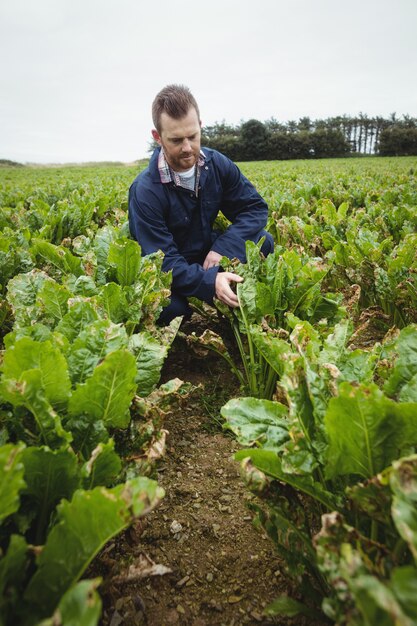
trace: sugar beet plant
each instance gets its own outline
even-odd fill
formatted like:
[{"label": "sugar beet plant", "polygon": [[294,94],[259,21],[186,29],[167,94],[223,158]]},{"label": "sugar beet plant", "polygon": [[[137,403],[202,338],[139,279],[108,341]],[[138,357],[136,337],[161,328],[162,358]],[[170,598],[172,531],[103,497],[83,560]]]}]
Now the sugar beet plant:
[{"label": "sugar beet plant", "polygon": [[276,346],[282,345],[285,350],[285,340],[291,328],[290,314],[316,323],[339,319],[344,315],[340,302],[341,298],[335,294],[324,292],[323,283],[330,269],[331,265],[318,258],[312,258],[297,249],[287,250],[279,246],[265,259],[260,253],[261,242],[257,245],[247,241],[246,248],[247,260],[246,264],[224,261],[223,267],[240,275],[245,280],[237,285],[239,308],[231,309],[220,302],[216,302],[217,307],[231,328],[237,349],[233,352],[228,351],[222,337],[208,330],[200,337],[189,336],[188,341],[199,344],[217,352],[227,361],[240,382],[244,393],[253,397],[271,399],[275,391],[277,379],[279,375],[279,358],[275,361],[276,368],[271,364],[260,347],[261,337],[274,338]]},{"label": "sugar beet plant", "polygon": [[252,506],[283,557],[288,575],[293,580],[297,600],[281,597],[268,608],[271,614],[300,614],[350,625],[374,624],[378,616],[386,624],[412,625],[417,618],[412,588],[416,579],[416,485],[417,457],[413,454],[417,443],[417,363],[415,359],[417,344],[417,326],[411,326],[369,351],[349,349],[350,323],[342,320],[325,339],[307,322],[298,320],[286,346],[265,338],[262,351],[271,364],[279,362],[279,385],[282,402],[248,398],[233,399],[221,409],[227,425],[245,448],[237,453],[237,459],[243,460],[243,474],[248,485],[259,497],[259,503]]},{"label": "sugar beet plant", "polygon": [[[183,389],[182,381],[174,380],[156,390],[162,365],[179,325],[175,323],[162,331],[154,325],[169,292],[170,276],[161,272],[162,256],[142,258],[139,246],[125,235],[125,229],[110,225],[91,227],[92,204],[87,201],[81,231],[66,229],[66,240],[57,242],[57,232],[41,219],[43,211],[53,212],[54,208],[37,202],[13,218],[24,220],[18,236],[5,224],[0,237],[4,347],[1,366],[0,395],[0,622],[3,626],[62,623],[97,624],[100,614],[99,579],[80,581],[83,573],[106,542],[157,505],[164,494],[155,481],[145,476],[152,471],[152,460],[164,441],[163,416],[169,402]],[[7,210],[2,215],[7,224],[13,216]],[[84,210],[78,193],[80,217]]]},{"label": "sugar beet plant", "polygon": [[[313,317],[287,297],[278,330],[270,320],[271,311],[266,304],[260,324],[241,326],[249,334],[263,360],[276,374],[275,395],[265,400],[257,394],[229,401],[221,410],[228,428],[234,432],[243,448],[235,457],[242,462],[243,479],[259,499],[251,504],[257,519],[274,541],[294,590],[293,597],[279,597],[266,611],[271,614],[304,614],[308,619],[351,626],[396,625],[412,626],[417,618],[414,592],[416,576],[416,527],[417,363],[417,327],[409,322],[415,319],[414,291],[414,236],[404,221],[402,237],[385,231],[389,215],[369,202],[370,215],[380,215],[380,220],[367,217],[363,211],[353,215],[345,204],[338,212],[331,202],[314,200],[315,211],[304,217],[304,225],[291,216],[286,223],[292,222],[294,238],[290,246],[300,259],[299,265],[314,263],[318,252],[329,270],[317,295],[327,297],[325,288],[348,293],[350,285],[357,286],[354,316],[349,305],[331,315]],[[386,336],[382,341],[365,341],[366,347],[358,348],[358,319],[369,304],[384,311]],[[250,308],[261,302],[258,289],[251,287]],[[409,205],[400,212],[412,221],[416,209]],[[244,298],[236,317],[247,317]]]}]

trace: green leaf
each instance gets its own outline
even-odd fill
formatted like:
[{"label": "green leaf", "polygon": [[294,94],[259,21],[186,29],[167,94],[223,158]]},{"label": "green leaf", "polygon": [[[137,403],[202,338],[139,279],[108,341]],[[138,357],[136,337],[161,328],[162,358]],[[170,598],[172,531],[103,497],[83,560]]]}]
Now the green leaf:
[{"label": "green leaf", "polygon": [[24,444],[20,443],[16,445],[8,444],[0,447],[0,522],[18,510],[20,502],[20,494],[25,486],[24,475],[24,467],[22,461],[22,453],[24,449]]},{"label": "green leaf", "polygon": [[90,302],[79,298],[69,302],[69,309],[59,324],[57,325],[56,330],[65,336],[72,343],[86,327],[91,323],[98,320],[98,315]]},{"label": "green leaf", "polygon": [[124,321],[128,319],[127,314],[128,304],[127,299],[122,286],[112,282],[111,282],[104,285],[100,291],[97,301],[103,308],[108,318],[116,324]]},{"label": "green leaf", "polygon": [[114,442],[111,438],[107,443],[101,443],[94,449],[90,458],[84,465],[82,469],[83,481],[83,487],[86,489],[92,489],[97,486],[110,486],[114,483],[115,479],[120,472],[122,467],[121,459],[114,449]]},{"label": "green leaf", "polygon": [[417,414],[415,404],[398,404],[389,399],[374,385],[356,387],[348,383],[342,383],[339,388],[339,396],[330,400],[325,417],[325,425],[329,440],[328,459],[326,474],[329,478],[345,474],[356,474],[369,479],[388,466],[395,459],[401,456],[401,451],[410,445],[417,443]]},{"label": "green leaf", "polygon": [[290,597],[285,595],[282,595],[277,598],[264,609],[264,614],[268,616],[284,615],[289,617],[293,617],[297,615],[305,615],[314,619],[323,618],[323,615],[317,611]]},{"label": "green leaf", "polygon": [[37,258],[56,268],[60,273],[67,274],[72,274],[79,276],[84,272],[81,264],[81,259],[73,255],[68,248],[62,246],[58,246],[44,240],[34,238],[32,241],[32,249]]},{"label": "green leaf", "polygon": [[296,497],[295,493],[278,483],[274,490],[273,502],[269,499],[267,512],[263,511],[260,507],[253,503],[248,505],[250,509],[256,511],[258,516],[256,522],[262,524],[275,545],[279,555],[285,564],[285,571],[292,578],[299,579],[303,577],[307,583],[304,588],[309,585],[307,581],[306,572],[314,574],[316,569],[316,557],[303,505]]},{"label": "green leaf", "polygon": [[250,457],[255,466],[267,475],[275,479],[288,484],[323,504],[327,509],[332,510],[338,507],[337,498],[332,494],[324,489],[320,483],[315,482],[311,476],[298,476],[294,474],[285,473],[282,468],[282,463],[279,457],[274,451],[261,449],[244,449],[237,452],[234,458],[240,460]]},{"label": "green leaf", "polygon": [[416,374],[406,383],[405,383],[400,392],[398,398],[400,402],[412,402],[417,403],[417,374]]},{"label": "green leaf", "polygon": [[37,626],[78,626],[96,626],[99,621],[101,613],[102,605],[100,597],[96,590],[102,579],[82,580],[71,588],[63,595],[55,612],[52,618],[41,621]]},{"label": "green leaf", "polygon": [[19,381],[13,380],[4,380],[2,386],[2,393],[4,398],[9,402],[15,406],[24,406],[33,414],[41,435],[45,444],[52,448],[59,447],[66,444],[71,441],[71,435],[63,429],[59,415],[53,409],[45,394],[42,384],[42,376],[40,370],[27,370],[21,376]]},{"label": "green leaf", "polygon": [[259,326],[252,325],[250,328],[250,335],[257,349],[267,362],[280,377],[284,370],[285,360],[287,356],[292,350],[290,345],[285,341],[275,336],[270,330],[266,332]]},{"label": "green leaf", "polygon": [[4,338],[4,344],[7,349],[12,347],[16,342],[23,337],[29,337],[35,341],[40,342],[49,340],[53,341],[55,336],[50,327],[38,322],[30,326],[15,327],[13,331],[7,334]]},{"label": "green leaf", "polygon": [[52,321],[52,325],[54,326],[61,320],[62,320],[68,309],[68,300],[72,295],[69,290],[53,281],[45,281],[42,286],[37,295],[36,303]]},{"label": "green leaf", "polygon": [[135,355],[137,372],[136,373],[137,392],[139,396],[145,397],[151,393],[159,381],[162,367],[168,352],[168,347],[163,345],[148,332],[144,332],[132,335],[129,341],[129,350]]},{"label": "green leaf", "polygon": [[94,280],[92,276],[84,275],[77,277],[70,275],[64,278],[64,286],[75,296],[94,297],[98,292],[97,287]]},{"label": "green leaf", "polygon": [[128,286],[133,284],[137,279],[141,264],[141,249],[136,241],[126,239],[121,242],[112,242],[109,247],[108,261],[115,269],[117,280],[118,283],[123,286]]},{"label": "green leaf", "polygon": [[402,387],[410,382],[417,373],[417,325],[414,324],[402,329],[399,336],[396,341],[395,346],[398,356],[396,360],[390,377],[387,381],[384,388],[386,394],[392,397],[399,393]]},{"label": "green leaf", "polygon": [[392,513],[393,520],[400,535],[406,542],[414,558],[417,563],[417,454],[394,462],[390,476],[390,484],[393,492]]},{"label": "green leaf", "polygon": [[58,410],[66,407],[70,393],[71,385],[68,372],[67,362],[58,347],[52,345],[50,341],[37,342],[29,337],[22,337],[6,350],[2,368],[4,381],[9,381],[21,382],[24,374],[29,370],[39,370],[41,386],[48,401]]},{"label": "green leaf", "polygon": [[255,279],[251,277],[246,277],[243,283],[237,283],[237,293],[242,315],[246,321],[247,327],[251,323],[258,321],[256,313],[257,309],[256,297],[257,293],[257,287]]},{"label": "green leaf", "polygon": [[404,566],[393,569],[391,576],[391,589],[397,599],[401,605],[405,613],[413,619],[415,623],[417,620],[417,571],[415,567],[411,566]]},{"label": "green leaf", "polygon": [[30,325],[39,320],[42,313],[37,304],[37,295],[46,280],[52,282],[52,280],[45,272],[35,269],[25,274],[20,274],[11,279],[8,283],[7,288],[7,299],[11,306],[17,326],[23,326]]},{"label": "green leaf", "polygon": [[136,324],[141,323],[142,327],[150,330],[154,329],[161,310],[168,302],[172,277],[172,272],[162,272],[163,253],[160,251],[143,257],[141,261],[139,274],[135,278],[135,282],[130,286],[125,287],[124,290],[128,303],[128,307],[126,313],[129,322]]},{"label": "green leaf", "polygon": [[281,449],[283,444],[289,440],[288,425],[288,408],[278,402],[247,397],[230,400],[221,410],[221,415],[227,420],[224,426],[235,433],[241,445],[250,446],[256,443],[266,449],[277,450]]},{"label": "green leaf", "polygon": [[389,480],[387,476],[391,471],[391,467],[364,483],[360,482],[346,489],[346,493],[354,508],[374,520],[376,520],[387,526],[391,526],[391,512],[392,494],[389,485]]},{"label": "green leaf", "polygon": [[323,348],[319,356],[318,360],[320,364],[330,363],[333,364],[338,365],[341,360],[347,351],[346,346],[352,333],[351,322],[348,320],[343,320],[334,326],[333,331],[328,335],[323,343]]},{"label": "green leaf", "polygon": [[129,408],[136,391],[136,366],[134,356],[126,350],[117,350],[107,355],[101,364],[96,367],[92,376],[84,383],[77,386],[70,399],[68,410],[71,416],[86,415],[91,418],[103,420],[105,425],[117,428],[126,428],[130,420]]},{"label": "green leaf", "polygon": [[347,352],[343,355],[337,365],[338,365],[340,372],[340,381],[355,382],[365,384],[369,384],[373,382],[374,377],[374,373],[378,358],[377,354],[378,348],[376,348],[372,351],[369,351],[358,349],[351,352]]},{"label": "green leaf", "polygon": [[0,624],[13,624],[18,622],[18,608],[20,604],[26,579],[26,567],[28,563],[28,546],[24,538],[19,535],[11,535],[7,551],[0,557]]},{"label": "green leaf", "polygon": [[364,623],[370,625],[377,624],[381,626],[414,626],[415,622],[406,615],[401,606],[388,586],[379,580],[376,576],[364,575],[355,575],[355,572],[350,581],[350,587],[354,597],[356,605],[365,621]]},{"label": "green leaf", "polygon": [[31,579],[25,593],[24,599],[32,608],[34,613],[40,617],[45,617],[55,610],[62,596],[77,582],[92,560],[109,540],[126,528],[136,519],[144,515],[156,505],[163,496],[163,490],[157,486],[156,482],[145,478],[139,477],[109,490],[104,487],[97,487],[91,491],[76,491],[71,502],[65,500],[59,505],[57,522],[50,532],[45,545],[37,560],[37,570]]},{"label": "green leaf", "polygon": [[117,229],[108,225],[97,231],[94,239],[93,248],[97,261],[97,272],[96,279],[99,284],[105,284],[107,279],[107,274],[109,267],[107,262],[110,244],[117,240],[118,234]]},{"label": "green leaf", "polygon": [[86,326],[80,332],[77,338],[73,341],[67,354],[67,359],[71,377],[73,384],[84,382],[86,378],[92,375],[96,366],[108,353],[127,347],[128,339],[125,328],[121,325],[114,324],[109,320],[97,320]]},{"label": "green leaf", "polygon": [[71,449],[50,450],[46,447],[30,447],[23,451],[23,461],[25,469],[25,479],[28,487],[24,490],[25,499],[29,499],[31,512],[36,511],[36,543],[39,545],[43,543],[46,535],[46,531],[53,511],[62,498],[70,499],[75,491],[80,485],[80,472],[76,456]]}]

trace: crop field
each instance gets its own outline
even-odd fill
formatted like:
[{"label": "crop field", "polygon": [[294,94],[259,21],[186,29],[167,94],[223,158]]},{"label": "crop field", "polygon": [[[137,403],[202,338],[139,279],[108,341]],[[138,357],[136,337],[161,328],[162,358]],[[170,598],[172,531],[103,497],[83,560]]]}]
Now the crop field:
[{"label": "crop field", "polygon": [[[112,166],[0,168],[0,626],[128,624],[236,625],[257,624],[368,626],[413,626],[417,618],[417,157],[400,157],[281,162],[252,162],[239,165],[270,206],[267,230],[275,237],[275,251],[264,259],[255,244],[247,243],[247,264],[223,258],[222,264],[245,278],[237,287],[240,308],[232,310],[219,303],[215,310],[194,299],[195,316],[184,325],[179,318],[163,329],[155,323],[170,294],[171,277],[161,271],[162,252],[145,257],[127,229],[127,191],[139,167]],[[236,552],[253,560],[257,542],[266,546],[256,562],[257,575],[249,572]],[[174,518],[175,496],[182,507],[187,497],[193,507],[185,522]],[[128,570],[110,580],[109,561],[121,561]],[[190,486],[194,474],[185,475],[187,458],[190,472],[198,470],[196,488]],[[133,610],[120,600],[135,596],[139,597]],[[201,552],[196,574],[186,567]],[[220,452],[227,458],[227,469],[218,466]],[[204,414],[204,434],[194,415]],[[147,554],[131,561],[141,545]],[[121,580],[128,591],[113,594]],[[216,561],[217,542],[225,570]],[[167,480],[173,458],[177,464]],[[238,550],[239,536],[247,543]]]}]

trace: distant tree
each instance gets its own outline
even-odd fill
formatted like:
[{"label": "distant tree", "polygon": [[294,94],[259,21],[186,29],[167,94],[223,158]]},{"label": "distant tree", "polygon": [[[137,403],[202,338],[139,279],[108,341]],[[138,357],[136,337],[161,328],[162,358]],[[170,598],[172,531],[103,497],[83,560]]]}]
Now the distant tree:
[{"label": "distant tree", "polygon": [[267,158],[268,138],[269,134],[267,129],[263,123],[255,119],[251,119],[241,125],[240,132],[240,141],[242,152],[242,158],[246,160],[261,160]]},{"label": "distant tree", "polygon": [[406,156],[417,155],[417,127],[401,127],[397,125],[391,125],[381,131],[379,139],[379,154],[382,156]]},{"label": "distant tree", "polygon": [[221,123],[217,122],[211,126],[203,126],[202,133],[203,137],[209,140],[213,138],[217,138],[221,136],[227,136],[227,137],[239,135],[239,128],[228,124],[223,120]]},{"label": "distant tree", "polygon": [[308,117],[303,117],[301,118],[300,118],[298,123],[297,126],[298,130],[303,131],[301,130],[310,131],[313,129],[313,125],[312,120]]},{"label": "distant tree", "polygon": [[287,130],[287,126],[283,123],[278,121],[274,118],[270,118],[269,120],[265,121],[264,125],[269,133],[285,133]]},{"label": "distant tree", "polygon": [[[414,139],[417,128],[417,119],[408,115],[398,118],[395,112],[387,118],[377,116],[371,118],[362,112],[355,116],[345,115],[313,120],[307,116],[301,117],[298,122],[291,120],[284,123],[272,117],[264,123],[254,118],[234,126],[222,121],[202,129],[202,145],[218,150],[234,161],[299,159],[337,157],[355,153],[370,154],[415,154]],[[149,153],[158,145],[152,141],[149,145]]]},{"label": "distant tree", "polygon": [[312,156],[311,145],[310,139],[312,134],[305,130],[289,134],[289,158],[294,159],[307,159]]},{"label": "distant tree", "polygon": [[16,162],[12,160],[6,159],[0,159],[0,167],[24,167],[24,165],[22,163]]},{"label": "distant tree", "polygon": [[310,133],[311,155],[315,158],[325,158],[346,156],[350,151],[350,146],[347,139],[341,130],[327,129],[320,129]]},{"label": "distant tree", "polygon": [[298,127],[297,122],[293,120],[289,120],[287,123],[287,128],[288,132],[293,133],[295,133],[296,132]]},{"label": "distant tree", "polygon": [[220,135],[222,136],[214,137],[206,142],[202,137],[202,145],[216,150],[222,153],[228,157],[233,160],[243,160],[241,147],[241,143],[238,137],[234,135]]},{"label": "distant tree", "polygon": [[275,132],[270,134],[268,138],[267,148],[268,154],[268,159],[275,160],[286,160],[290,158],[290,151],[291,135],[283,131]]}]

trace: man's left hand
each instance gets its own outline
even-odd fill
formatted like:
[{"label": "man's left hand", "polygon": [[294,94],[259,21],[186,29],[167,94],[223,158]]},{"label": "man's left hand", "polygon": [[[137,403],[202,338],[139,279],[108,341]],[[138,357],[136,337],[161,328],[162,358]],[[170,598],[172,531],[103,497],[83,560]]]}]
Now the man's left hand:
[{"label": "man's left hand", "polygon": [[219,264],[220,260],[223,256],[212,250],[211,250],[207,255],[203,263],[203,269],[206,270],[212,267],[220,265]]}]

